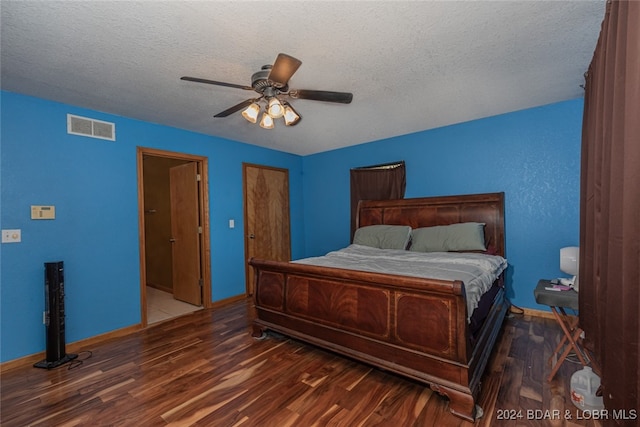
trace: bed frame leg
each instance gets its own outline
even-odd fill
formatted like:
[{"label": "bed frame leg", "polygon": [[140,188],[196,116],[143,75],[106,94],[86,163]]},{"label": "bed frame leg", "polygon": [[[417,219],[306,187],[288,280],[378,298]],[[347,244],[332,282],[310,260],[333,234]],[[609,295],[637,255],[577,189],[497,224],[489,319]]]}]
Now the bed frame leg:
[{"label": "bed frame leg", "polygon": [[453,414],[469,421],[473,422],[478,418],[482,416],[483,412],[479,406],[475,404],[475,400],[472,395],[468,394],[446,387],[436,384],[430,384],[430,388],[441,395],[448,397],[449,401],[449,411]]},{"label": "bed frame leg", "polygon": [[266,338],[267,334],[266,329],[261,326],[254,324],[252,327],[252,331],[251,335],[254,339],[258,340],[262,340]]}]

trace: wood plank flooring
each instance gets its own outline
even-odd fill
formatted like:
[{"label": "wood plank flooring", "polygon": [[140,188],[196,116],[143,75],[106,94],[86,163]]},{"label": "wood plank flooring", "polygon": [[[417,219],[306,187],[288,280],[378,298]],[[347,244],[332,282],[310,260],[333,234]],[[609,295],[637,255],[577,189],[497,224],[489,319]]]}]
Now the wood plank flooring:
[{"label": "wood plank flooring", "polygon": [[516,315],[506,320],[498,343],[485,375],[480,403],[485,415],[474,424],[449,414],[447,400],[422,385],[297,341],[273,334],[261,342],[249,337],[253,308],[249,301],[240,301],[221,308],[203,310],[161,323],[123,337],[102,342],[80,353],[81,365],[68,364],[49,371],[28,366],[17,367],[1,372],[0,424],[4,427],[21,426],[268,426],[509,426],[600,426],[599,421],[575,419],[581,414],[569,401],[569,377],[580,365],[565,363],[551,384],[544,380],[550,369],[546,361],[562,333],[553,320]]}]

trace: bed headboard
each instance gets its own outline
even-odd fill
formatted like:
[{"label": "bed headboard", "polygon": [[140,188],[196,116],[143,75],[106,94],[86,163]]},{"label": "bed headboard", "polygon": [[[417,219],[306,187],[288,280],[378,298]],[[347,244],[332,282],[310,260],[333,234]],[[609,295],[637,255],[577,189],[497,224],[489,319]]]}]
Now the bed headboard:
[{"label": "bed headboard", "polygon": [[357,227],[382,224],[397,225],[408,225],[415,228],[443,225],[465,222],[478,222],[485,223],[485,242],[488,248],[494,249],[497,254],[505,257],[504,216],[504,192],[494,193],[447,196],[371,201],[359,201],[356,222]]}]

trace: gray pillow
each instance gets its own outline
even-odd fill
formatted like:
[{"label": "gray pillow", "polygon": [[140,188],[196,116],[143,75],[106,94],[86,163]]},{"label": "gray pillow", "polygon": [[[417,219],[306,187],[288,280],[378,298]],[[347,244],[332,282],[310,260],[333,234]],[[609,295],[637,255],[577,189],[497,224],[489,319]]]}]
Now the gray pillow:
[{"label": "gray pillow", "polygon": [[355,233],[353,243],[383,249],[406,249],[411,236],[411,227],[399,225],[372,225],[358,228]]},{"label": "gray pillow", "polygon": [[484,223],[467,222],[469,223],[460,223],[443,226],[425,227],[412,230],[410,251],[426,252],[467,251],[486,251],[484,236]]}]

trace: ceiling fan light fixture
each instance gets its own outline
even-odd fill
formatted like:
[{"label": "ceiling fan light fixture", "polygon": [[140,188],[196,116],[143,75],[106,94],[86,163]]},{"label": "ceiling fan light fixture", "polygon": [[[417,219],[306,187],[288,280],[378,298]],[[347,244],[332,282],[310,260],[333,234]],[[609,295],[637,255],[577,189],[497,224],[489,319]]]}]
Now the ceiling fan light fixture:
[{"label": "ceiling fan light fixture", "polygon": [[186,76],[180,77],[183,80],[258,92],[258,97],[249,98],[213,116],[217,118],[226,117],[242,110],[242,116],[251,123],[257,123],[258,117],[262,113],[262,117],[259,124],[266,129],[273,129],[275,125],[274,120],[284,117],[285,125],[290,126],[296,125],[302,118],[287,101],[289,98],[347,104],[352,103],[353,93],[319,90],[301,89],[289,90],[289,80],[301,65],[301,61],[287,54],[279,53],[273,65],[264,65],[260,71],[253,74],[251,80],[251,86]]},{"label": "ceiling fan light fixture", "polygon": [[268,102],[268,106],[267,110],[269,115],[273,118],[279,118],[283,116],[284,114],[284,110],[283,106],[280,101],[276,97],[272,97]]},{"label": "ceiling fan light fixture", "polygon": [[255,124],[257,121],[258,116],[260,112],[260,105],[256,102],[254,102],[242,112],[242,116],[248,121]]},{"label": "ceiling fan light fixture", "polygon": [[300,116],[299,115],[293,108],[290,104],[285,102],[284,105],[284,121],[286,126],[290,126],[294,125],[300,120]]},{"label": "ceiling fan light fixture", "polygon": [[273,129],[274,127],[274,123],[273,119],[269,114],[265,112],[262,117],[261,121],[260,122],[260,126],[265,129]]}]

